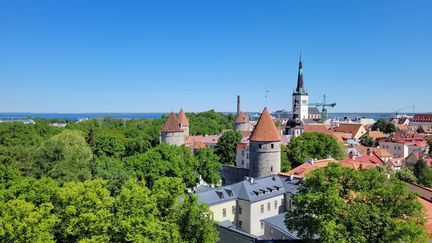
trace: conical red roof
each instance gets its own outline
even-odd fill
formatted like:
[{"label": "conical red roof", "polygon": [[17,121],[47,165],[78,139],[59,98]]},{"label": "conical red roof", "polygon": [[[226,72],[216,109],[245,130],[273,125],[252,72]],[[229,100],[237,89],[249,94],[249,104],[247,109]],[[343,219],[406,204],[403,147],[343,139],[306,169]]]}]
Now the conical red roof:
[{"label": "conical red roof", "polygon": [[275,125],[274,124],[270,114],[267,108],[268,107],[265,107],[252,133],[249,139],[249,140],[254,141],[261,141],[266,142],[277,141],[281,141],[281,138],[279,133]]},{"label": "conical red roof", "polygon": [[178,117],[178,118],[180,122],[183,126],[189,126],[189,121],[185,114],[185,113],[181,107]]},{"label": "conical red roof", "polygon": [[180,122],[177,118],[175,114],[172,111],[163,125],[161,129],[161,131],[166,132],[182,132],[183,130],[181,127]]},{"label": "conical red roof", "polygon": [[245,112],[241,112],[237,117],[235,123],[238,124],[245,123],[249,122],[249,118],[247,113]]}]

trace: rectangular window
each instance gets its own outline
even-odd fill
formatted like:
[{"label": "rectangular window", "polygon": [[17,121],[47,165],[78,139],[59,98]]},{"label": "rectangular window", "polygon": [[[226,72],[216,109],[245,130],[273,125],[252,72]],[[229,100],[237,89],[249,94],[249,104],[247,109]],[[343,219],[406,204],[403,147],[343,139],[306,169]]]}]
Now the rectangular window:
[{"label": "rectangular window", "polygon": [[242,165],[244,165],[244,160],[242,158]]},{"label": "rectangular window", "polygon": [[267,204],[267,211],[270,211],[271,209],[271,204],[269,201]]},{"label": "rectangular window", "polygon": [[244,156],[244,151],[242,151],[242,156]]},{"label": "rectangular window", "polygon": [[264,213],[264,204],[261,204],[261,213]]},{"label": "rectangular window", "polygon": [[240,206],[238,206],[238,213],[241,214],[242,214],[242,207]]},{"label": "rectangular window", "polygon": [[273,229],[270,229],[270,234],[273,235]]},{"label": "rectangular window", "polygon": [[292,200],[290,197],[289,202],[289,206],[288,204],[289,209],[292,209]]},{"label": "rectangular window", "polygon": [[274,144],[271,144],[271,148],[274,149]]},{"label": "rectangular window", "polygon": [[261,143],[260,145],[259,143],[259,149],[263,148],[262,147]]},{"label": "rectangular window", "polygon": [[238,228],[241,229],[242,229],[242,221],[239,220],[238,223]]},{"label": "rectangular window", "polygon": [[232,206],[232,215],[235,215],[235,206]]},{"label": "rectangular window", "polygon": [[281,205],[284,205],[284,199],[281,199]]},{"label": "rectangular window", "polygon": [[222,215],[223,213],[223,218],[227,217],[226,216],[226,208],[223,208]]},{"label": "rectangular window", "polygon": [[277,209],[278,204],[277,201],[274,201],[274,209]]}]

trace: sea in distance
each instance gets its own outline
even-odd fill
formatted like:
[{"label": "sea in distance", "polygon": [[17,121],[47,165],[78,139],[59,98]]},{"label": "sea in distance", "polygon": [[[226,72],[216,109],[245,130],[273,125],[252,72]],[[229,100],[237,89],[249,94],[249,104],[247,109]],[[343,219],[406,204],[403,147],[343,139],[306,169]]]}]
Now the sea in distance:
[{"label": "sea in distance", "polygon": [[[17,120],[37,118],[50,119],[58,119],[72,121],[76,121],[80,119],[86,119],[109,117],[119,119],[158,119],[167,114],[168,113],[0,113],[0,120]],[[371,118],[375,120],[386,119],[386,120],[395,115],[394,113],[329,113],[329,118],[337,118],[342,119],[346,117],[352,118]],[[257,112],[249,112],[251,117],[255,116],[260,114]],[[226,114],[233,113],[235,112],[224,112]],[[408,115],[413,115],[411,114],[405,114]]]}]

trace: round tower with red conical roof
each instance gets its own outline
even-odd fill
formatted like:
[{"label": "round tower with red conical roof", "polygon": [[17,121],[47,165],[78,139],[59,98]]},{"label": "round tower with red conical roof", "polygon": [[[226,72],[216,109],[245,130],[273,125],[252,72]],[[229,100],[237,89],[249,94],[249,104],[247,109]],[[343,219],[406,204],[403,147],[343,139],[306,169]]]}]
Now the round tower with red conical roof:
[{"label": "round tower with red conical roof", "polygon": [[265,107],[249,139],[250,143],[250,151],[249,176],[256,178],[279,173],[281,168],[281,138],[279,133],[267,108]]},{"label": "round tower with red conical roof", "polygon": [[177,145],[179,146],[184,144],[185,140],[184,130],[181,123],[174,113],[172,112],[171,112],[162,127],[160,131],[160,138],[161,142],[173,145]]},{"label": "round tower with red conical roof", "polygon": [[189,121],[184,112],[183,108],[181,108],[179,112],[178,118],[181,125],[181,127],[184,131],[184,136],[189,136]]}]

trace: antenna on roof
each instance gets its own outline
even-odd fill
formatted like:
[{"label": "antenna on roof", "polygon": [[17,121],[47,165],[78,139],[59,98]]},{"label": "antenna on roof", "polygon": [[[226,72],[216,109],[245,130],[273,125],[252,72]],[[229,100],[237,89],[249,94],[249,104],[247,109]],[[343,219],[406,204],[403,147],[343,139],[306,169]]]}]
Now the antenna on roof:
[{"label": "antenna on roof", "polygon": [[267,103],[268,99],[267,100],[270,91],[268,90],[266,90],[265,93],[265,103],[267,107],[268,105],[268,101]]}]

